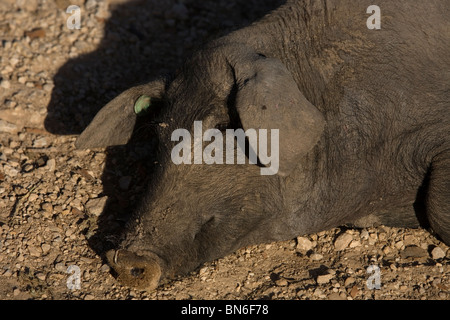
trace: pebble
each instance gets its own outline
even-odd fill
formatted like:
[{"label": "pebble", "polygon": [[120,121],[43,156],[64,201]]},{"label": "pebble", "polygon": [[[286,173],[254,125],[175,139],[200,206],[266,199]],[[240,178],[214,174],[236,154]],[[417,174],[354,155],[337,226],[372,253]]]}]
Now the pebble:
[{"label": "pebble", "polygon": [[355,278],[351,277],[347,277],[349,278],[346,278],[344,282],[344,286],[347,287],[355,283],[356,279],[355,281]]},{"label": "pebble", "polygon": [[45,281],[46,277],[46,274],[41,272],[37,273],[35,275],[39,280],[44,281]]},{"label": "pebble", "polygon": [[426,251],[426,250],[414,245],[413,245],[406,247],[400,254],[400,256],[403,258],[417,258],[424,257],[428,255]]},{"label": "pebble", "polygon": [[13,67],[15,67],[20,61],[21,60],[17,57],[13,57],[9,60],[9,64]]},{"label": "pebble", "polygon": [[103,264],[100,269],[100,271],[105,273],[110,272],[111,269],[109,265],[105,264]]},{"label": "pebble", "polygon": [[41,248],[33,246],[29,246],[28,249],[30,255],[36,257],[37,257],[41,256],[42,252]]},{"label": "pebble", "polygon": [[286,286],[288,285],[288,281],[286,279],[282,278],[279,279],[275,281],[275,282],[277,286]]},{"label": "pebble", "polygon": [[37,10],[39,1],[37,0],[16,0],[16,5],[23,10],[33,12]]},{"label": "pebble", "polygon": [[33,147],[38,148],[42,148],[47,146],[48,144],[47,138],[46,137],[42,137],[42,138],[37,139],[33,141]]},{"label": "pebble", "polygon": [[18,82],[21,84],[25,84],[27,82],[27,78],[24,76],[22,76],[18,78]]},{"label": "pebble", "polygon": [[330,280],[335,276],[332,274],[326,274],[324,275],[319,275],[316,280],[318,284],[324,284],[330,282]]},{"label": "pebble", "polygon": [[336,292],[337,293],[332,293],[329,295],[328,296],[328,300],[346,300],[346,298],[342,295]]},{"label": "pebble", "polygon": [[19,171],[19,170],[16,169],[9,166],[6,166],[5,164],[4,168],[4,172],[7,176],[12,177],[16,177],[18,175]]},{"label": "pebble", "polygon": [[322,290],[318,288],[317,287],[314,291],[313,295],[318,297],[322,299],[326,298],[326,296]]},{"label": "pebble", "polygon": [[58,262],[60,263],[55,264],[55,267],[56,271],[63,272],[65,273],[67,269],[65,265],[66,264],[62,262]]},{"label": "pebble", "polygon": [[41,248],[44,254],[48,253],[50,251],[51,247],[51,245],[45,243],[41,245]]},{"label": "pebble", "polygon": [[13,134],[17,132],[18,130],[18,129],[17,125],[10,123],[1,119],[0,120],[0,132],[4,132]]},{"label": "pebble", "polygon": [[21,292],[21,290],[17,288],[16,287],[13,291],[13,294],[16,298]]},{"label": "pebble", "polygon": [[323,259],[323,255],[318,253],[314,253],[309,256],[311,260],[315,261],[319,261],[319,260]]},{"label": "pebble", "polygon": [[368,240],[369,236],[369,232],[365,229],[363,230],[362,230],[360,235],[361,239],[366,240]]},{"label": "pebble", "polygon": [[361,242],[358,240],[352,240],[350,244],[349,243],[349,248],[356,248],[361,246]]},{"label": "pebble", "polygon": [[46,202],[41,205],[42,210],[49,212],[51,212],[53,209],[53,205],[50,203]]},{"label": "pebble", "polygon": [[54,84],[51,84],[47,83],[43,85],[43,90],[48,91],[46,92],[51,92],[53,90],[54,86]]},{"label": "pebble", "polygon": [[5,89],[9,89],[11,86],[10,81],[3,79],[0,84],[1,87]]},{"label": "pebble", "polygon": [[310,250],[313,248],[313,244],[308,238],[304,237],[297,237],[297,249],[305,252]]},{"label": "pebble", "polygon": [[349,245],[352,240],[353,240],[353,236],[351,234],[347,233],[343,233],[335,240],[334,245],[336,250],[340,251],[346,249]]},{"label": "pebble", "polygon": [[7,277],[7,278],[12,276],[13,274],[13,273],[10,269],[6,269],[2,276]]},{"label": "pebble", "polygon": [[109,197],[103,197],[99,198],[89,199],[85,205],[86,209],[89,210],[90,213],[96,216],[100,216],[101,212],[102,213],[108,198]]},{"label": "pebble", "polygon": [[438,246],[437,246],[431,251],[431,255],[434,260],[436,260],[441,259],[445,257],[445,252]]},{"label": "pebble", "polygon": [[47,171],[51,172],[51,173],[55,171],[56,167],[56,160],[54,159],[49,159],[46,164],[45,167]]}]

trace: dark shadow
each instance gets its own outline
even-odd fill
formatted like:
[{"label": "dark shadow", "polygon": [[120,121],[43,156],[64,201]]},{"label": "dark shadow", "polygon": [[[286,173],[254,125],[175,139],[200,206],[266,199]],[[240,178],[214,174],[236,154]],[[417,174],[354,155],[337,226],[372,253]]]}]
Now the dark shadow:
[{"label": "dark shadow", "polygon": [[415,203],[413,204],[416,215],[416,217],[421,228],[428,229],[430,226],[427,217],[426,203],[429,186],[429,182],[431,171],[431,166],[427,171],[426,175],[421,185],[418,190]]},{"label": "dark shadow", "polygon": [[[45,121],[45,129],[52,133],[60,135],[79,134],[88,125],[100,108],[121,92],[137,84],[174,71],[181,66],[185,59],[206,42],[249,24],[280,5],[285,0],[232,0],[228,1],[206,0],[190,0],[180,1],[184,6],[173,6],[178,2],[165,0],[133,0],[113,7],[111,16],[105,23],[104,35],[96,50],[68,61],[62,66],[54,77],[54,87],[48,109],[48,115]],[[97,223],[98,229],[89,239],[89,244],[102,258],[105,251],[113,247],[125,224],[149,182],[155,159],[152,151],[155,142],[149,130],[139,130],[136,125],[135,132],[139,131],[141,139],[125,146],[108,148],[106,164],[102,177],[103,195],[108,196],[107,204]],[[84,233],[91,232],[90,228],[85,228]]]}]

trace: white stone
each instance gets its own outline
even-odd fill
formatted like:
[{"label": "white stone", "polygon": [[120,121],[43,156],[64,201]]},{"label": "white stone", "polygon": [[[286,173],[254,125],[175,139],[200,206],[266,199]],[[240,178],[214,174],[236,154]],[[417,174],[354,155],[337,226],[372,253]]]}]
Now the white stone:
[{"label": "white stone", "polygon": [[336,239],[334,243],[335,247],[336,250],[340,251],[346,249],[350,243],[353,239],[352,235],[351,235],[347,233],[343,233],[345,234],[342,234]]},{"label": "white stone", "polygon": [[310,240],[305,237],[297,237],[297,249],[303,251],[308,251],[312,249],[313,248],[313,244]]}]

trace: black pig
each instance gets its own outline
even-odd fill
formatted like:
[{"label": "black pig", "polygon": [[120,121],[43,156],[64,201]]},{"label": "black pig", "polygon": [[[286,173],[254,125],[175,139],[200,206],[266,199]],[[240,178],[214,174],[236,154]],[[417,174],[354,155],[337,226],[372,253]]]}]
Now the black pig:
[{"label": "black pig", "polygon": [[[171,78],[163,78],[127,90],[104,107],[75,143],[81,149],[128,143],[139,113],[159,107],[160,124],[157,129],[159,144],[157,155],[161,166],[151,179],[149,189],[127,226],[126,235],[117,249],[107,253],[107,259],[125,285],[152,290],[164,279],[191,271],[204,262],[221,257],[243,246],[286,239],[346,224],[365,226],[381,224],[410,227],[420,225],[414,206],[419,188],[425,192],[426,217],[430,225],[446,244],[450,244],[450,0],[409,1],[377,0],[379,11],[370,8],[372,1],[364,0],[318,1],[317,0],[290,1],[252,25],[212,42],[189,59],[179,73]],[[214,142],[221,142],[218,133],[233,129],[253,130],[260,135],[256,138],[248,136],[244,145],[216,148],[209,154],[216,162],[195,164],[195,147],[206,151],[209,143],[198,139],[209,140],[194,132],[196,121],[202,121],[202,130],[213,129]],[[261,150],[262,128],[280,135],[266,144],[273,153],[272,162],[263,162]],[[258,155],[258,160],[226,165],[226,154],[223,150]],[[172,134],[178,129],[187,129],[194,141],[174,139]],[[174,151],[181,146],[190,147],[182,150],[184,163],[174,163]],[[381,23],[374,29],[369,23],[376,20]],[[271,174],[262,174],[262,169],[271,167]]]}]

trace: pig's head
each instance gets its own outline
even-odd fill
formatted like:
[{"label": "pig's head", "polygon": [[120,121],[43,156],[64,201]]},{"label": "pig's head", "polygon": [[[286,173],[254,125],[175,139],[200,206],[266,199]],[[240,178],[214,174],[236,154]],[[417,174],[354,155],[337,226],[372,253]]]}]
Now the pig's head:
[{"label": "pig's head", "polygon": [[[191,271],[202,263],[225,255],[245,245],[291,237],[290,228],[280,217],[288,208],[283,193],[285,178],[295,170],[300,159],[308,153],[317,142],[323,130],[324,122],[322,115],[302,94],[288,69],[277,59],[268,57],[242,45],[213,45],[193,56],[173,79],[161,79],[129,89],[107,104],[97,115],[75,143],[78,148],[103,147],[127,143],[132,134],[137,118],[143,113],[156,108],[161,108],[157,119],[148,119],[155,123],[159,144],[156,152],[160,166],[149,180],[148,190],[130,221],[118,249],[107,253],[107,260],[124,284],[142,289],[153,289],[164,279]],[[223,133],[224,145],[226,129],[279,129],[279,141],[269,141],[269,153],[278,147],[279,158],[271,158],[279,162],[272,174],[262,174],[263,161],[251,164],[225,164],[228,150],[223,146],[223,164],[195,163],[196,121],[202,121],[201,130],[215,129],[214,134]],[[180,145],[181,138],[172,138],[176,129],[186,129],[192,138],[190,155],[183,149],[184,164],[174,161],[173,149]],[[258,144],[249,138],[246,155],[253,150],[258,154]],[[207,154],[208,139],[204,138],[199,150]],[[219,141],[216,135],[208,141]],[[240,148],[234,145],[233,152]]]}]

